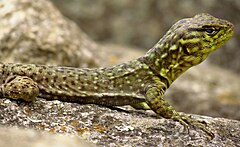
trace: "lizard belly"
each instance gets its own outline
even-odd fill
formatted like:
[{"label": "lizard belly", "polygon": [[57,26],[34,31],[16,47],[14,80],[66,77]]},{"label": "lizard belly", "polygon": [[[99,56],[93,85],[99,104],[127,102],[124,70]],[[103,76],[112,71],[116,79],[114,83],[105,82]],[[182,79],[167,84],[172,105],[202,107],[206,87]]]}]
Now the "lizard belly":
[{"label": "lizard belly", "polygon": [[39,97],[41,97],[50,100],[54,100],[54,99],[63,101],[80,103],[85,104],[96,104],[110,106],[118,106],[129,105],[143,102],[145,101],[145,97],[144,96],[140,94],[120,93],[91,93],[83,91],[79,93],[70,92],[66,92],[58,91],[58,93],[46,92],[48,91],[42,90],[40,89]]}]

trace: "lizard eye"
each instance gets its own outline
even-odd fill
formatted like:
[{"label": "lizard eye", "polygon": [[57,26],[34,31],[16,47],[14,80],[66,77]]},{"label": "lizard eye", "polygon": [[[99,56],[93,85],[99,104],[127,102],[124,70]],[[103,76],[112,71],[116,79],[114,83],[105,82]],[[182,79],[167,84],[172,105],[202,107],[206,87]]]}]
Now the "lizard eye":
[{"label": "lizard eye", "polygon": [[216,35],[218,32],[218,30],[213,27],[205,27],[204,30],[207,34],[207,35],[212,36]]}]

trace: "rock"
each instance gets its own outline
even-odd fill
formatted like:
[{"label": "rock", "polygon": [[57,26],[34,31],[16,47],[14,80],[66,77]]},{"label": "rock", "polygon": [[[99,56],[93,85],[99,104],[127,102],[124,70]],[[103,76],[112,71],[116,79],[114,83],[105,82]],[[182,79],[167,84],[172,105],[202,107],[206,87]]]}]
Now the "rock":
[{"label": "rock", "polygon": [[[70,134],[78,136],[95,144],[98,146],[173,146],[236,146],[240,145],[239,136],[240,138],[240,122],[238,121],[219,118],[214,118],[194,115],[196,118],[204,120],[208,123],[208,127],[214,132],[215,136],[212,140],[202,131],[196,128],[190,127],[189,132],[185,130],[181,124],[172,120],[157,117],[152,111],[139,111],[131,109],[127,107],[116,109],[112,109],[105,107],[94,105],[82,105],[74,103],[69,103],[57,101],[48,101],[40,99],[33,103],[18,102],[5,99],[0,99],[0,122],[2,126],[15,126],[23,128],[31,128],[37,130],[43,130],[46,132],[53,132],[59,134]],[[35,137],[37,142],[46,142],[51,138],[41,138]],[[5,136],[10,132],[5,132]]]},{"label": "rock", "polygon": [[0,58],[1,62],[13,62],[32,63],[54,65],[60,65],[80,67],[94,67],[99,66],[98,59],[100,58],[97,53],[94,53],[98,48],[96,44],[84,33],[81,30],[76,24],[65,17],[47,0],[31,1],[33,0],[2,0],[0,3],[0,17],[1,21],[0,30]]}]

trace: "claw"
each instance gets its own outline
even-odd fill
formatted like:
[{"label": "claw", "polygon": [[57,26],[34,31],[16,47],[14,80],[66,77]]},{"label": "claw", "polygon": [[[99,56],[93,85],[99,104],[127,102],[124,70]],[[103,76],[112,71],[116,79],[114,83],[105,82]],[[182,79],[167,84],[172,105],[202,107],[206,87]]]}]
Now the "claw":
[{"label": "claw", "polygon": [[214,133],[210,132],[212,131],[207,128],[207,123],[205,121],[196,119],[191,116],[192,115],[183,114],[180,114],[173,116],[172,119],[181,123],[184,127],[184,129],[188,128],[187,129],[189,133],[189,125],[193,126],[194,127],[198,128],[205,132],[209,137],[210,135],[211,140],[215,137]]}]

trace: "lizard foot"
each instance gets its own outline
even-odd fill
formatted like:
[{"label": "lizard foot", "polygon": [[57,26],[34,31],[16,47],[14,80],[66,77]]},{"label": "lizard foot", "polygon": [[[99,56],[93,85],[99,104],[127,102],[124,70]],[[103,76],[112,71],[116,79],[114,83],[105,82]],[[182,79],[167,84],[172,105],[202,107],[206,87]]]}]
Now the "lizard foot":
[{"label": "lizard foot", "polygon": [[0,90],[1,96],[14,99],[22,99],[29,102],[34,101],[39,92],[39,90],[36,82],[34,82],[31,78],[24,76],[11,76],[9,77],[8,77],[4,83],[4,84],[1,85]]},{"label": "lizard foot", "polygon": [[196,119],[191,116],[191,115],[177,113],[179,114],[177,115],[172,116],[172,118],[170,118],[181,123],[188,132],[189,132],[189,125],[193,126],[194,127],[198,128],[205,132],[208,136],[210,136],[211,139],[213,139],[215,135],[214,136],[214,132],[213,134],[212,131],[207,128],[207,123],[205,121]]}]

